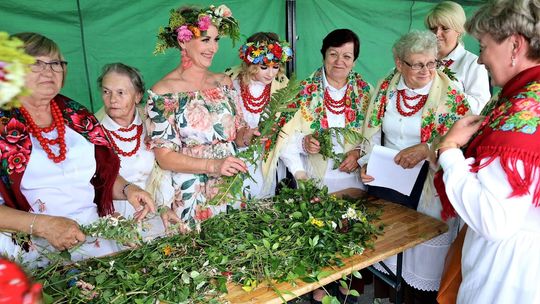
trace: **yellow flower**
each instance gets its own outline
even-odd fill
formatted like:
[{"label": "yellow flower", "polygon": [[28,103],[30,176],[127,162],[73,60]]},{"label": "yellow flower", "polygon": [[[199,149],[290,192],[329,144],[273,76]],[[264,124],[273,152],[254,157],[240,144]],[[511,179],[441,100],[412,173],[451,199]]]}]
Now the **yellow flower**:
[{"label": "yellow flower", "polygon": [[257,49],[255,50],[253,50],[252,53],[253,57],[258,57],[261,53],[263,50]]},{"label": "yellow flower", "polygon": [[529,85],[527,89],[531,91],[535,91],[540,90],[540,83],[534,82],[536,83],[531,83],[533,84]]},{"label": "yellow flower", "polygon": [[533,118],[535,114],[530,111],[522,111],[521,113],[520,111],[519,119],[522,120],[529,120]]},{"label": "yellow flower", "polygon": [[324,226],[324,222],[321,220],[315,218],[311,218],[310,222],[311,224],[320,228]]},{"label": "yellow flower", "polygon": [[165,246],[164,246],[162,250],[165,256],[169,256],[172,252],[172,247],[168,244]]}]

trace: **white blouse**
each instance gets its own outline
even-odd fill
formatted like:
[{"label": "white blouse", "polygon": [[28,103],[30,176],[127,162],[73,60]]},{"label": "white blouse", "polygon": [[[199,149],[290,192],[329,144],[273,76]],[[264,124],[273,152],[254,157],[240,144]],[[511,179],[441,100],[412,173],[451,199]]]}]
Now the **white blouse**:
[{"label": "white blouse", "polygon": [[[135,125],[143,125],[143,132],[141,136],[141,143],[138,151],[133,155],[129,157],[118,155],[121,162],[119,174],[127,181],[135,184],[142,189],[146,188],[148,179],[153,168],[155,159],[153,151],[148,148],[145,143],[146,133],[146,129],[138,111],[135,111],[135,117],[130,126]],[[137,128],[127,132],[119,132],[118,129],[123,128],[105,113],[101,123],[106,130],[117,132],[121,137],[130,138],[137,134]],[[124,200],[114,200],[115,210],[127,218],[132,217],[135,211],[131,204]],[[122,150],[126,152],[132,151],[136,145],[136,141],[128,142],[121,141],[116,138],[109,138]]]},{"label": "white blouse", "polygon": [[[98,219],[97,206],[94,202],[95,190],[90,181],[96,171],[95,147],[82,136],[66,126],[65,140],[67,149],[65,160],[59,163],[55,163],[50,160],[37,139],[30,135],[32,143],[32,150],[30,159],[21,181],[21,191],[32,208],[30,212],[40,214],[65,217],[74,220],[80,224],[89,224]],[[42,265],[46,262],[45,258],[40,256],[40,246],[54,250],[44,239],[34,237],[33,241],[36,246],[32,246],[29,253],[21,252],[20,246],[14,245],[9,234],[0,234],[0,251],[14,258],[21,254],[24,261],[33,261],[33,266]],[[86,242],[80,247],[71,253],[71,259],[75,261],[91,257],[105,255],[119,250],[118,245],[112,241],[87,237]],[[44,137],[53,139],[57,137],[57,133],[55,129],[49,133],[42,133]],[[58,156],[58,145],[50,146],[52,151]]]},{"label": "white blouse", "polygon": [[[285,178],[286,172],[285,166],[283,165],[282,161],[278,161],[277,170],[277,180],[276,177],[271,178],[272,184],[268,186],[264,184],[265,179],[262,172],[262,160],[256,168],[254,165],[248,164],[249,173],[254,180],[248,179],[244,180],[244,187],[249,187],[250,191],[249,191],[253,198],[266,198],[275,195],[276,181],[281,179]],[[255,128],[259,125],[261,113],[253,113],[247,110],[244,105],[242,99],[239,79],[234,79],[233,84],[234,88],[239,92],[239,101],[243,114],[244,119],[250,128]],[[249,88],[250,92],[253,96],[260,96],[263,92],[266,86],[264,83],[257,81],[251,81]],[[248,147],[243,147],[238,149],[241,151],[245,151]]]},{"label": "white blouse", "polygon": [[489,80],[488,73],[484,65],[478,64],[478,56],[466,50],[465,49],[462,44],[458,44],[456,48],[444,58],[441,60],[447,60],[452,59],[454,62],[448,67],[454,72],[462,87],[466,97],[474,114],[479,114],[491,97],[489,85]]},{"label": "white blouse", "polygon": [[[307,153],[303,150],[302,143],[305,135],[297,131],[290,140],[288,145],[284,148],[280,156],[293,175],[300,171],[308,172],[309,165],[308,164]],[[326,172],[322,183],[327,186],[330,193],[335,192],[349,188],[365,189],[364,185],[361,181],[357,171],[349,173],[340,171],[339,169],[333,169],[334,161],[329,158],[327,166]],[[342,99],[345,94],[347,89],[347,85],[338,89],[331,86],[326,79],[324,68],[322,74],[324,88],[328,89],[329,94],[333,99],[338,100]],[[329,128],[345,127],[345,116],[342,114],[335,114],[329,111],[324,107],[327,118]],[[338,143],[337,139],[332,137],[333,149],[336,153],[343,153],[343,148]]]},{"label": "white blouse", "polygon": [[[155,163],[155,157],[153,152],[146,144],[146,127],[141,118],[139,111],[136,109],[134,121],[128,126],[137,125],[143,125],[143,130],[140,147],[134,155],[128,157],[118,154],[121,162],[119,174],[127,181],[135,184],[142,189],[146,189],[148,185],[149,179]],[[144,240],[149,240],[164,235],[165,231],[163,224],[158,212],[152,214],[148,214],[140,228],[140,233]],[[128,132],[121,132],[117,129],[123,128],[105,113],[101,122],[104,128],[110,131],[114,131],[125,138],[130,138],[136,135],[138,129],[136,128]],[[131,204],[126,200],[113,200],[115,211],[119,213],[126,218],[132,218],[135,210]],[[121,149],[126,152],[132,151],[136,145],[136,141],[128,142],[121,141],[116,138],[109,138]]]},{"label": "white blouse", "polygon": [[[529,194],[518,197],[509,197],[512,191],[498,158],[476,173],[470,172],[470,166],[475,159],[465,159],[460,150],[450,149],[441,154],[439,161],[444,171],[444,181],[448,197],[456,211],[469,227],[467,231],[462,251],[462,274],[463,278],[458,295],[457,303],[540,303],[540,290],[538,286],[540,279],[540,257],[540,208],[532,205],[534,191],[540,179],[537,173],[535,184],[531,185]],[[518,162],[516,166],[523,173],[523,162]]]}]

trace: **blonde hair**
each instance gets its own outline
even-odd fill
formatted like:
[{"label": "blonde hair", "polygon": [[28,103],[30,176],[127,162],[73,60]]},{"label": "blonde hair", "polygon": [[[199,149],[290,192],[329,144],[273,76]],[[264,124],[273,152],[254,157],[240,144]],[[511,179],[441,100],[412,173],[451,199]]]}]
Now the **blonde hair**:
[{"label": "blonde hair", "polygon": [[[258,64],[248,64],[242,61],[240,70],[239,75],[240,80],[245,84],[249,84],[254,78],[257,74],[259,70]],[[246,42],[265,42],[268,44],[272,43],[279,42],[279,37],[276,33],[270,32],[258,32],[248,37]],[[282,62],[279,65],[279,71],[275,78],[279,78],[284,76],[285,66]]]},{"label": "blonde hair", "polygon": [[472,18],[467,22],[466,27],[469,33],[477,38],[485,34],[489,34],[497,43],[501,43],[505,39],[514,34],[519,34],[526,38],[529,42],[529,51],[526,56],[532,60],[540,60],[540,0],[494,0],[482,5]]},{"label": "blonde hair", "polygon": [[460,34],[465,33],[465,28],[466,16],[464,10],[461,5],[452,1],[443,1],[438,4],[429,11],[425,18],[424,23],[426,28],[430,29],[439,25],[447,27],[454,30]]}]

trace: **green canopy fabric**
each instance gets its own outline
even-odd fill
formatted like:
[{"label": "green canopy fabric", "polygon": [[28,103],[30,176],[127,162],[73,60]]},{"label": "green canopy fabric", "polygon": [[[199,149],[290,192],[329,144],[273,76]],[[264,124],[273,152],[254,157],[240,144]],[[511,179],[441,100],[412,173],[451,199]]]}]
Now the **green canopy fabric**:
[{"label": "green canopy fabric", "polygon": [[[167,24],[170,10],[186,4],[209,5],[225,4],[230,7],[235,17],[239,20],[242,40],[233,47],[230,39],[223,38],[211,69],[217,72],[240,63],[237,54],[238,48],[248,36],[259,31],[273,31],[285,40],[286,24],[286,1],[295,3],[297,36],[296,55],[296,73],[298,78],[304,78],[323,63],[320,49],[323,37],[334,28],[350,28],[358,34],[361,40],[361,52],[355,68],[373,85],[394,66],[390,47],[398,37],[412,29],[424,29],[423,20],[426,13],[437,1],[372,0],[225,0],[218,2],[203,0],[196,1],[146,0],[133,1],[129,0],[102,1],[97,0],[5,0],[0,2],[0,31],[6,31],[11,34],[19,32],[37,32],[43,34],[57,42],[68,62],[68,74],[62,93],[76,100],[96,112],[101,107],[102,101],[96,82],[103,65],[114,62],[121,62],[139,68],[144,76],[147,88],[179,64],[179,50],[170,48],[164,55],[152,55],[158,28]],[[482,1],[456,1],[463,6],[469,17]],[[465,37],[465,47],[476,54],[478,47],[473,38]]]}]

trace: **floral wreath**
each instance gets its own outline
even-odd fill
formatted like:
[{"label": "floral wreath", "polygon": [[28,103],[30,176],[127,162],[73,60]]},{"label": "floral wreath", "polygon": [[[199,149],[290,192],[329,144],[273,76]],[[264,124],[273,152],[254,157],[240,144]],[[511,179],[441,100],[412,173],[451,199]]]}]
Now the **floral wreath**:
[{"label": "floral wreath", "polygon": [[28,70],[28,65],[34,63],[35,59],[31,56],[26,54],[23,49],[23,42],[14,37],[10,37],[6,32],[0,32],[0,108],[9,109],[20,105],[18,98],[28,93],[24,87],[25,83],[25,76]]},{"label": "floral wreath", "polygon": [[217,7],[211,5],[206,8],[188,8],[172,9],[170,12],[169,24],[166,28],[161,27],[157,35],[158,40],[153,54],[163,53],[168,48],[178,48],[178,42],[187,42],[194,38],[198,38],[205,34],[212,23],[218,30],[219,35],[224,36],[228,36],[233,40],[233,44],[239,39],[240,35],[238,22],[232,15],[231,10],[225,5],[221,5]]},{"label": "floral wreath", "polygon": [[292,50],[289,45],[285,40],[281,42],[274,42],[270,43],[266,42],[249,42],[243,45],[239,49],[239,58],[249,65],[252,64],[261,64],[270,65],[284,63],[292,59]]}]

